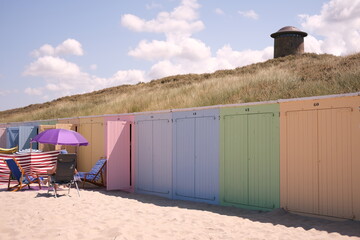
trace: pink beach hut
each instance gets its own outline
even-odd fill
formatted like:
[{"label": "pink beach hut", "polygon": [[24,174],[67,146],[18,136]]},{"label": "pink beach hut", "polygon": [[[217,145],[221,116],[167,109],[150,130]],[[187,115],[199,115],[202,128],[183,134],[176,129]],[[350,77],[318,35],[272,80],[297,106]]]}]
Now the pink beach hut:
[{"label": "pink beach hut", "polygon": [[132,192],[134,191],[135,172],[134,161],[135,157],[134,144],[135,141],[134,136],[135,136],[134,119],[134,115],[117,115],[113,116],[107,116],[104,118],[105,128],[105,150],[107,158],[107,174],[106,178],[107,184],[107,190],[120,190]]}]

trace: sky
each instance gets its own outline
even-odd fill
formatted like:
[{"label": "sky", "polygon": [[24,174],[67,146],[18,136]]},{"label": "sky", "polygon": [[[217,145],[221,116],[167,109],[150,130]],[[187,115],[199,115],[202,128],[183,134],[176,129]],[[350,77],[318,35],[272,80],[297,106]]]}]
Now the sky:
[{"label": "sky", "polygon": [[360,52],[360,0],[305,0],[299,1],[277,0],[270,1],[260,0],[245,1],[225,0],[138,0],[134,1],[122,0],[61,0],[0,0],[0,111],[49,101],[65,96],[84,93],[125,84],[135,84],[177,74],[198,73],[210,73],[222,69],[232,69],[273,58],[273,48],[274,40],[269,36],[284,26],[294,26],[309,34],[305,39],[305,52],[324,53],[342,56]]}]

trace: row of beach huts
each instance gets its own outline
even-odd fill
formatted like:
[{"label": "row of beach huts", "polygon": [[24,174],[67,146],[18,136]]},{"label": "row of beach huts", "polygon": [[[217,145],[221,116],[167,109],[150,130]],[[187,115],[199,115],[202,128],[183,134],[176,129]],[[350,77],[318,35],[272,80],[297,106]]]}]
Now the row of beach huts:
[{"label": "row of beach huts", "polygon": [[[357,93],[241,104],[226,105],[154,112],[84,117],[28,122],[0,124],[0,147],[10,148],[18,145],[20,149],[30,148],[30,139],[42,131],[52,128],[63,128],[75,130],[83,135],[91,143],[85,147],[67,147],[69,152],[78,152],[77,167],[79,171],[89,171],[100,157],[107,157],[106,186],[108,190],[123,190],[156,195],[172,199],[178,199],[260,210],[270,210],[281,207],[293,212],[360,220],[360,92]],[[53,145],[33,144],[31,148],[46,151],[55,150]]]}]

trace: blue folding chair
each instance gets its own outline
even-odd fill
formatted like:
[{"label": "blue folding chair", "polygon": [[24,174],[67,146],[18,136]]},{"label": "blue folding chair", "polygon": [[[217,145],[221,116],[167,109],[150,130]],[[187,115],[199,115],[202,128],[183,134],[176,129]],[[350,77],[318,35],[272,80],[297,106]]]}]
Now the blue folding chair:
[{"label": "blue folding chair", "polygon": [[[30,184],[33,183],[38,183],[40,190],[41,188],[41,184],[42,178],[37,175],[34,177],[26,174],[22,167],[19,165],[15,158],[11,159],[6,159],[4,160],[6,163],[11,172],[9,176],[8,186],[8,190],[18,191],[27,186],[30,190]],[[12,179],[18,180],[18,184],[14,186],[10,187],[10,184]]]},{"label": "blue folding chair", "polygon": [[99,159],[89,172],[79,172],[76,174],[76,178],[81,179],[79,180],[83,181],[83,189],[85,186],[85,182],[88,182],[98,186],[103,187],[105,186],[105,168],[107,160],[102,158],[100,159]]}]

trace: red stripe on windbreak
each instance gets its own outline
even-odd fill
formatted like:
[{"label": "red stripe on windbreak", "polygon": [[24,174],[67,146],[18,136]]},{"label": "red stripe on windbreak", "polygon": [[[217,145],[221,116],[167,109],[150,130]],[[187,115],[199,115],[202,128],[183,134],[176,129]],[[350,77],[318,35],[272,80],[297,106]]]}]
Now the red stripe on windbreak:
[{"label": "red stripe on windbreak", "polygon": [[56,156],[59,154],[57,153],[58,154],[54,154],[40,155],[31,155],[31,158],[34,159],[41,159],[51,157]]},{"label": "red stripe on windbreak", "polygon": [[37,173],[38,174],[47,174],[47,170],[52,169],[56,163],[59,151],[53,151],[49,152],[42,153],[14,154],[0,154],[0,182],[8,181],[9,176],[10,172],[6,164],[3,160],[15,157],[18,162],[27,174]]}]

